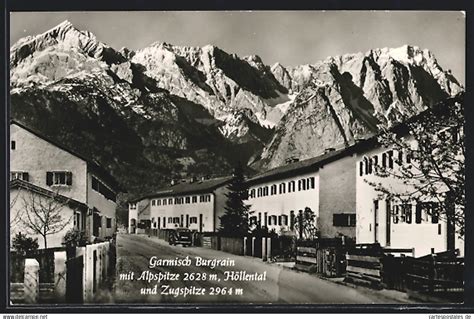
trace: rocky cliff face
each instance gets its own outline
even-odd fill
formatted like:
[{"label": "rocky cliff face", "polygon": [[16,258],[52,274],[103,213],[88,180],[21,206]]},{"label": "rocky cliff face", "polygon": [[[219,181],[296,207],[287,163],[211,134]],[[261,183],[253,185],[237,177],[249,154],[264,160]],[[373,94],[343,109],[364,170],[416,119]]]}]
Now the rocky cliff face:
[{"label": "rocky cliff face", "polygon": [[348,54],[342,56],[330,57],[323,61],[309,65],[303,65],[292,68],[286,68],[279,64],[272,65],[271,70],[277,80],[291,92],[297,92],[297,97],[276,128],[274,137],[263,151],[260,160],[254,163],[255,167],[274,167],[284,164],[286,159],[292,157],[304,159],[318,155],[329,147],[349,145],[356,139],[378,132],[378,125],[391,125],[402,117],[416,114],[447,97],[455,95],[464,90],[449,71],[443,71],[430,50],[421,50],[417,47],[407,45],[394,49],[374,49],[366,53]]},{"label": "rocky cliff face", "polygon": [[12,115],[75,149],[98,159],[134,193],[140,193],[160,185],[175,176],[228,174],[232,165],[238,160],[249,163],[254,169],[260,170],[284,164],[288,157],[308,158],[320,154],[325,148],[351,144],[358,138],[376,132],[379,125],[389,125],[405,114],[414,114],[448,96],[455,95],[463,89],[451,74],[440,67],[431,52],[408,46],[395,49],[378,49],[367,52],[328,58],[315,64],[287,67],[277,63],[269,68],[258,56],[238,57],[214,46],[196,47],[182,47],[158,42],[135,52],[123,47],[118,51],[101,42],[91,32],[78,30],[67,21],[41,34],[21,39],[10,49]]}]

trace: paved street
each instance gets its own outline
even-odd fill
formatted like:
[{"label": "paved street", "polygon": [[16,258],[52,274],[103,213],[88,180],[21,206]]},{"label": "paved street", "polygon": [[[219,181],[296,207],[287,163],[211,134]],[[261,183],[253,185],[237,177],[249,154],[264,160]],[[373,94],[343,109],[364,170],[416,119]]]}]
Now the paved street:
[{"label": "paved street", "polygon": [[[238,256],[206,248],[192,247],[171,246],[166,242],[157,238],[140,235],[118,234],[117,239],[117,276],[113,293],[114,303],[226,303],[230,302],[243,303],[290,303],[294,304],[309,303],[360,303],[364,304],[379,303],[399,303],[370,289],[357,289],[341,285],[304,273],[298,272],[263,262],[257,258]],[[183,259],[188,256],[193,263],[189,266],[159,266],[153,269],[148,268],[151,256],[157,256],[157,260],[172,259]],[[265,271],[265,281],[254,281],[226,280],[228,271],[245,271],[249,274],[257,273],[263,275]],[[234,266],[219,265],[213,269],[209,267],[195,266],[196,256],[205,259],[232,260],[236,262]],[[158,281],[137,280],[142,273],[148,269],[151,275],[168,274],[166,280]],[[178,291],[172,288],[185,288],[194,289],[194,295],[183,296],[183,289],[177,298],[172,294]],[[126,280],[119,274],[129,274],[134,271],[134,280]],[[199,274],[205,273],[206,280],[199,280]],[[142,288],[150,288],[147,294],[141,294]],[[156,294],[152,289],[157,285]],[[195,273],[193,279],[188,275]],[[178,273],[179,279],[175,280]],[[170,288],[166,291],[168,284]]]}]

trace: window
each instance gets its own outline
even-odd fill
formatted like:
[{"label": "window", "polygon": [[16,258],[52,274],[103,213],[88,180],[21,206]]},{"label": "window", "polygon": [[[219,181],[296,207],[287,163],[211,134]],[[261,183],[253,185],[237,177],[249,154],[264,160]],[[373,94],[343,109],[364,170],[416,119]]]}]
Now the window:
[{"label": "window", "polygon": [[315,189],[315,178],[313,177],[309,177],[311,178],[308,178],[307,183],[308,181],[308,189]]},{"label": "window", "polygon": [[268,216],[268,225],[277,225],[277,216],[273,215],[269,215],[271,216]]},{"label": "window", "polygon": [[363,176],[364,172],[364,166],[362,161],[360,162],[359,163],[359,176]]},{"label": "window", "polygon": [[282,215],[279,215],[278,218],[278,225],[281,226],[282,226]]},{"label": "window", "polygon": [[197,203],[197,196],[192,196],[192,203]]},{"label": "window", "polygon": [[417,203],[416,206],[415,218],[415,222],[416,224],[420,224],[422,221],[422,205],[421,203]]},{"label": "window", "polygon": [[439,213],[438,208],[439,210],[438,204],[433,202],[428,202],[430,203],[425,203],[425,205],[427,209],[428,215],[430,215],[432,224],[436,224],[439,223]]},{"label": "window", "polygon": [[287,226],[288,226],[288,216],[286,215],[281,215],[282,222],[281,223],[282,225]]},{"label": "window", "polygon": [[180,223],[180,218],[178,217],[174,217],[173,219],[173,223],[178,224]]},{"label": "window", "polygon": [[169,198],[168,203],[168,205],[172,205],[173,201],[173,199],[171,198]]},{"label": "window", "polygon": [[178,204],[178,198],[174,198],[174,203],[175,205]]},{"label": "window", "polygon": [[387,152],[388,160],[388,167],[392,169],[393,169],[393,152],[392,150]]},{"label": "window", "polygon": [[152,199],[151,206],[155,206],[156,202],[157,201],[153,200]]},{"label": "window", "polygon": [[402,165],[403,161],[403,153],[400,149],[400,151],[398,151],[398,159],[399,165]]},{"label": "window", "polygon": [[392,212],[393,222],[394,224],[398,224],[399,220],[399,211],[400,213],[399,205],[393,205]]},{"label": "window", "polygon": [[273,195],[277,194],[277,187],[276,185],[272,185],[271,188],[271,195]]},{"label": "window", "polygon": [[369,173],[369,165],[367,157],[364,157],[363,162],[364,160],[365,174],[367,174]]},{"label": "window", "polygon": [[306,179],[300,179],[298,182],[298,191],[302,191],[306,190]]},{"label": "window", "polygon": [[190,224],[197,224],[197,217],[190,217]]},{"label": "window", "polygon": [[129,206],[130,209],[136,209],[136,203],[130,203]]},{"label": "window", "polygon": [[373,162],[372,158],[366,160],[368,160],[368,174],[372,174],[373,170]]},{"label": "window", "polygon": [[61,171],[56,171],[52,172],[47,172],[46,179],[46,183],[48,186],[57,185],[65,185],[69,186],[72,185],[72,174],[71,172]]},{"label": "window", "polygon": [[106,218],[106,226],[107,228],[111,228],[112,226],[112,218]]},{"label": "window", "polygon": [[388,154],[384,153],[382,155],[382,167],[385,168],[387,167],[387,155]]},{"label": "window", "polygon": [[168,223],[173,223],[173,218],[171,217],[168,218]]},{"label": "window", "polygon": [[16,148],[16,141],[12,140],[11,143],[11,150],[15,150]]},{"label": "window", "polygon": [[288,184],[288,192],[294,192],[295,190],[295,181],[290,181]]},{"label": "window", "polygon": [[412,158],[413,154],[412,156],[412,151],[408,151],[406,155],[406,161],[409,165],[411,162]]},{"label": "window", "polygon": [[185,203],[187,204],[191,203],[191,199],[188,195],[185,199]]},{"label": "window", "polygon": [[157,201],[157,205],[160,206],[161,206],[161,201],[162,203],[161,199],[158,199]]},{"label": "window", "polygon": [[10,174],[10,180],[14,180],[18,179],[20,180],[29,181],[29,174],[26,172],[12,171]]},{"label": "window", "polygon": [[352,227],[356,225],[356,214],[349,214],[343,213],[341,214],[333,214],[333,224],[334,226],[343,227]]},{"label": "window", "polygon": [[412,220],[412,205],[410,204],[402,204],[400,209],[401,211],[401,221],[407,223],[407,224],[411,224]]},{"label": "window", "polygon": [[284,194],[286,191],[286,185],[285,183],[281,183],[279,186],[279,192],[280,194]]},{"label": "window", "polygon": [[378,165],[378,157],[376,154],[372,159],[374,167],[374,169],[375,171]]},{"label": "window", "polygon": [[263,194],[262,196],[268,196],[268,186],[266,186],[262,188]]}]

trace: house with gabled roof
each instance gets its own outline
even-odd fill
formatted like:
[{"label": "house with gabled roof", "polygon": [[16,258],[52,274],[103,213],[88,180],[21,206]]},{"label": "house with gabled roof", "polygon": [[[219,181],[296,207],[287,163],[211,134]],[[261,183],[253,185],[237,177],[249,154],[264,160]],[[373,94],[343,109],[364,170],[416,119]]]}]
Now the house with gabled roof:
[{"label": "house with gabled roof", "polygon": [[[41,188],[43,195],[50,192],[68,199],[72,203],[82,203],[77,207],[83,207],[75,211],[74,228],[84,231],[87,237],[91,240],[97,238],[101,239],[112,236],[116,230],[116,208],[117,194],[125,191],[111,174],[106,171],[98,162],[78,153],[19,121],[13,120],[10,123],[10,177],[11,181],[20,180],[24,182],[20,185],[32,185],[27,187],[16,187],[21,184],[16,183],[11,185],[24,192],[38,192]],[[11,209],[11,215],[22,210],[18,201],[15,207]]]},{"label": "house with gabled roof", "polygon": [[145,229],[149,228],[154,229],[165,229],[188,228],[203,233],[210,233],[218,231],[220,224],[220,218],[224,211],[227,190],[227,186],[232,177],[229,176],[209,179],[172,181],[171,185],[158,190],[155,192],[132,200],[129,204],[129,233],[143,233]]}]

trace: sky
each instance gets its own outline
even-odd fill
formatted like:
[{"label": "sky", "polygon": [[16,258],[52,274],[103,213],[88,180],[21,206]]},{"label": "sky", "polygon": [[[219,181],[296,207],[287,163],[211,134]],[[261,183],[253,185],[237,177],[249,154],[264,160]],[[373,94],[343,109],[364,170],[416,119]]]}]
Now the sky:
[{"label": "sky", "polygon": [[135,50],[145,47],[156,41],[179,45],[194,46],[215,45],[229,53],[235,53],[240,56],[255,54],[260,56],[266,65],[271,65],[277,62],[287,66],[314,63],[327,57],[348,53],[365,52],[373,48],[396,47],[408,44],[430,49],[434,54],[443,69],[451,69],[453,74],[461,83],[465,83],[465,13],[458,11],[272,11],[203,11],[197,12],[183,11],[111,12],[15,12],[10,14],[10,45],[25,36],[41,33],[67,19],[78,29],[91,31],[101,41],[117,49],[124,47]]}]

